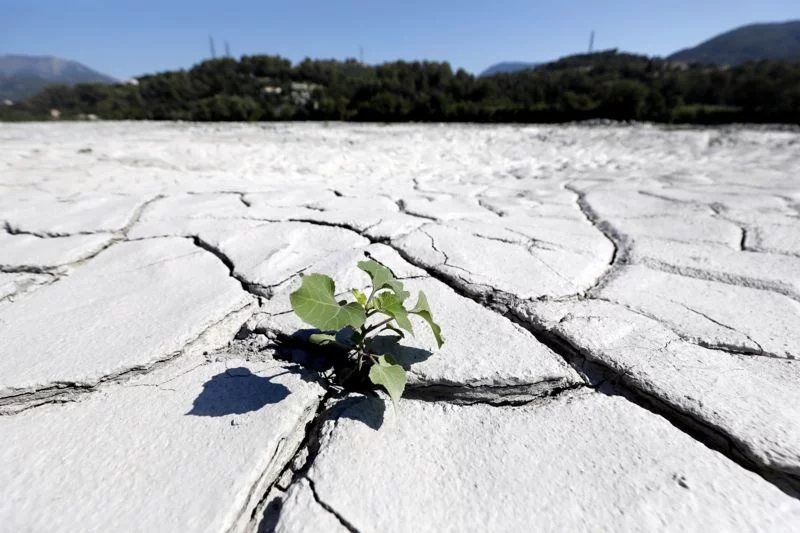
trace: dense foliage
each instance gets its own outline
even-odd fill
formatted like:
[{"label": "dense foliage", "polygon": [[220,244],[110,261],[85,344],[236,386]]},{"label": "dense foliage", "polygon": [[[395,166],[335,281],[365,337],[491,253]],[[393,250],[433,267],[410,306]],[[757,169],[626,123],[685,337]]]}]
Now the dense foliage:
[{"label": "dense foliage", "polygon": [[28,97],[37,93],[52,82],[41,77],[28,75],[8,75],[0,73],[0,100],[7,100],[18,101]]},{"label": "dense foliage", "polygon": [[60,110],[62,119],[94,114],[103,119],[193,120],[208,121],[300,120],[530,122],[560,122],[600,118],[688,123],[761,122],[800,123],[800,62],[754,62],[731,68],[692,65],[609,51],[586,55],[572,56],[531,70],[478,78],[462,70],[455,71],[446,63],[401,61],[374,66],[363,65],[356,61],[306,60],[293,66],[287,59],[271,56],[245,56],[238,60],[227,58],[205,61],[186,71],[173,71],[140,77],[137,85],[80,84],[73,87],[51,86],[21,104],[0,107],[0,119],[48,119],[51,108]]},{"label": "dense foliage", "polygon": [[668,59],[708,64],[727,65],[738,65],[746,62],[766,59],[777,60],[788,60],[800,58],[800,20],[780,23],[768,23],[747,25],[721,34],[706,41],[695,47],[679,51],[671,55]]}]

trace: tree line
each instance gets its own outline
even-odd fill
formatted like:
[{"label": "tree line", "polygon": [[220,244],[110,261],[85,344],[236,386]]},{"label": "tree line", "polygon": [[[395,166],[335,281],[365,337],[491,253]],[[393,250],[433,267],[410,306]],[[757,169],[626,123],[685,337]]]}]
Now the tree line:
[{"label": "tree line", "polygon": [[0,120],[49,120],[52,109],[58,109],[62,119],[83,118],[93,114],[102,119],[216,121],[331,120],[378,122],[469,122],[554,123],[593,119],[640,120],[667,123],[710,124],[740,122],[800,124],[800,61],[761,61],[730,67],[690,64],[611,51],[567,57],[531,70],[479,78],[461,69],[454,71],[448,63],[399,61],[371,66],[352,60],[305,60],[295,65],[282,57],[262,55],[206,60],[187,70],[163,72],[139,77],[135,83],[50,86],[23,102],[0,107]]}]

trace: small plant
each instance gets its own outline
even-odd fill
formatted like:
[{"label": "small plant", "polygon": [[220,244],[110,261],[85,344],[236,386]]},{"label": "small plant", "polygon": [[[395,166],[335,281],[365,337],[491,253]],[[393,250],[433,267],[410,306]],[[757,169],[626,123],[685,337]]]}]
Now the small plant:
[{"label": "small plant", "polygon": [[413,327],[408,315],[417,315],[427,322],[435,338],[438,348],[442,347],[443,341],[440,327],[435,323],[425,294],[420,290],[415,307],[407,309],[404,304],[411,294],[404,289],[403,283],[395,278],[390,270],[373,260],[358,262],[358,267],[370,276],[372,287],[368,296],[358,289],[350,289],[355,301],[336,300],[335,281],[326,275],[318,274],[302,275],[300,288],[290,295],[291,307],[300,319],[321,331],[309,337],[309,341],[317,345],[332,347],[337,360],[335,364],[339,385],[364,383],[367,379],[374,385],[384,387],[395,404],[402,395],[407,381],[404,368],[393,359],[391,355],[376,353],[373,341],[378,334],[388,332],[402,339],[406,332],[413,335]]}]

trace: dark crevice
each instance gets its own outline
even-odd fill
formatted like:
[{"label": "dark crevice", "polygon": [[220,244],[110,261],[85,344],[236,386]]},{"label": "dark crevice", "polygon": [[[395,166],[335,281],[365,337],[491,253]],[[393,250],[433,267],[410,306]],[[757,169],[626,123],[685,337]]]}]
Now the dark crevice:
[{"label": "dark crevice", "polygon": [[43,239],[55,239],[79,236],[84,236],[102,234],[113,234],[113,231],[83,231],[66,233],[64,232],[37,232],[25,230],[18,227],[13,226],[6,222],[5,227],[6,232],[12,235],[22,235],[31,236]]},{"label": "dark crevice", "polygon": [[132,228],[141,218],[145,210],[153,203],[165,197],[164,195],[159,195],[150,198],[135,208],[133,213],[128,221],[123,227],[116,230],[91,230],[72,232],[53,232],[49,231],[39,232],[30,231],[17,227],[13,226],[7,221],[4,222],[4,228],[6,232],[12,235],[26,235],[46,239],[55,239],[79,236],[96,235],[105,235],[116,236],[116,240],[124,239]]},{"label": "dark crevice", "polygon": [[488,211],[500,217],[506,217],[507,213],[500,209],[493,206],[484,200],[479,198],[478,201],[479,206]]},{"label": "dark crevice", "polygon": [[[444,273],[435,267],[431,268],[417,261],[401,248],[393,245],[389,239],[377,240],[346,224],[336,224],[313,221],[302,221],[307,223],[338,227],[353,231],[375,243],[385,244],[393,248],[405,261],[427,272],[429,276],[445,284],[462,296],[469,298],[490,309],[530,332],[537,340],[549,348],[582,376],[588,386],[599,390],[603,387],[662,417],[706,446],[721,453],[741,466],[759,475],[793,497],[798,497],[797,489],[800,483],[797,477],[759,464],[729,444],[732,438],[722,429],[714,427],[706,421],[697,418],[690,413],[686,413],[643,390],[641,384],[629,381],[626,371],[617,369],[592,355],[575,347],[568,339],[520,314],[516,310],[524,301],[508,293],[486,286],[476,289],[475,284]],[[609,280],[618,266],[628,261],[627,239],[599,218],[586,201],[583,194],[573,190],[578,196],[578,203],[588,220],[603,233],[614,246],[614,253],[608,270],[592,292]]]},{"label": "dark crevice", "polygon": [[407,206],[406,202],[402,199],[395,200],[395,202],[399,210],[399,212],[413,217],[435,222],[439,221],[437,218],[413,212],[407,210]]},{"label": "dark crevice", "polygon": [[[744,275],[724,273],[692,267],[681,267],[652,258],[645,257],[637,260],[637,264],[643,265],[650,269],[689,278],[720,283],[736,287],[742,287],[770,292],[784,296],[800,303],[800,294],[791,284],[749,277]],[[744,253],[753,253],[749,251]]]},{"label": "dark crevice", "polygon": [[314,481],[310,478],[306,478],[315,501],[324,509],[336,518],[342,526],[352,533],[359,533],[359,530],[350,522],[329,505],[324,502],[320,497],[316,489]]},{"label": "dark crevice", "polygon": [[577,347],[566,338],[541,326],[535,326],[524,317],[516,317],[516,322],[527,329],[541,342],[560,355],[578,371],[595,389],[606,394],[621,396],[643,408],[665,419],[673,425],[707,447],[722,454],[742,467],[760,476],[794,498],[800,498],[800,480],[797,476],[769,468],[757,463],[735,445],[734,439],[722,428],[717,427],[691,413],[685,412],[643,388],[641,384],[631,380],[628,369],[615,368],[604,361]]},{"label": "dark crevice", "polygon": [[[270,494],[282,478],[288,476],[292,479],[280,490],[287,490],[289,486],[299,479],[304,478],[311,467],[319,452],[321,432],[323,424],[328,419],[332,408],[330,404],[334,394],[329,390],[319,402],[315,413],[305,427],[305,434],[295,453],[265,491],[260,501],[254,508],[250,523],[253,527],[259,531],[265,531],[263,524],[270,524],[274,526],[280,519],[281,506],[272,507],[268,501]],[[303,455],[307,455],[302,465],[296,464]],[[266,531],[272,531],[269,527]]]},{"label": "dark crevice", "polygon": [[441,402],[459,405],[473,405],[482,404],[497,407],[526,405],[555,397],[561,394],[587,387],[585,383],[569,383],[566,379],[544,380],[536,383],[517,385],[494,385],[478,386],[433,384],[429,385],[421,384],[407,387],[404,394],[404,398],[427,402]]},{"label": "dark crevice", "polygon": [[0,397],[0,416],[17,414],[42,405],[73,402],[85,394],[94,392],[107,383],[119,383],[144,374],[148,374],[167,366],[187,352],[209,332],[232,317],[247,309],[252,304],[248,303],[242,307],[232,311],[204,330],[196,337],[185,344],[181,349],[149,362],[131,367],[119,372],[106,375],[94,381],[80,382],[67,381],[53,382],[49,386],[33,389],[23,390]]},{"label": "dark crevice", "polygon": [[748,251],[747,243],[748,235],[747,229],[743,226],[740,227],[741,236],[739,244],[739,247],[740,251]]},{"label": "dark crevice", "polygon": [[[435,268],[429,268],[415,260],[401,248],[393,246],[391,242],[383,242],[393,248],[404,260],[425,271],[432,277],[444,283],[461,295],[469,298],[486,307],[491,309],[527,330],[540,342],[548,347],[581,375],[592,388],[613,387],[616,393],[662,417],[683,431],[688,429],[688,420],[695,429],[688,433],[701,443],[723,454],[741,466],[759,475],[794,497],[798,497],[799,480],[796,476],[772,469],[756,462],[730,445],[731,439],[724,431],[679,409],[644,391],[639,383],[630,382],[625,373],[593,357],[591,353],[579,350],[567,339],[541,325],[535,325],[526,317],[518,315],[515,309],[523,302],[519,298],[493,288],[483,287],[477,291],[469,282],[447,275]],[[578,203],[588,220],[604,234],[614,246],[615,252],[607,272],[595,287],[595,291],[609,280],[618,266],[628,262],[627,239],[599,218],[580,193],[573,190],[578,196]],[[720,446],[719,442],[725,442],[726,446]]]},{"label": "dark crevice", "polygon": [[672,301],[672,302],[700,315],[714,323],[745,336],[760,349],[753,349],[742,346],[705,342],[703,339],[688,336],[678,331],[672,327],[668,327],[660,317],[646,312],[642,310],[621,302],[604,297],[598,297],[591,298],[595,301],[601,301],[624,308],[627,311],[657,322],[674,334],[680,341],[707,349],[721,352],[732,355],[743,355],[757,357],[764,357],[774,359],[793,359],[790,357],[779,356],[774,354],[765,353],[762,347],[748,336],[712,319],[705,314],[699,313],[683,304]]},{"label": "dark crevice", "polygon": [[585,291],[585,295],[595,295],[614,278],[619,267],[629,262],[629,238],[620,232],[609,223],[600,217],[585,198],[585,193],[567,183],[564,188],[576,195],[576,202],[586,220],[599,231],[611,244],[613,248],[611,257],[606,272],[600,276],[593,286]]},{"label": "dark crevice", "polygon": [[15,274],[26,274],[49,275],[55,275],[55,271],[59,270],[62,266],[50,266],[18,265],[0,265],[0,273]]},{"label": "dark crevice", "polygon": [[166,197],[165,195],[159,194],[149,199],[137,207],[130,219],[120,231],[114,233],[120,233],[125,239],[127,236],[131,230],[141,219],[145,211],[154,203]]},{"label": "dark crevice", "polygon": [[216,257],[225,265],[229,272],[230,277],[239,282],[243,290],[255,296],[260,300],[261,297],[269,298],[273,295],[271,289],[248,281],[245,277],[238,274],[232,261],[223,251],[204,240],[198,234],[191,237],[194,244],[200,248],[212,254]]},{"label": "dark crevice", "polygon": [[685,304],[671,300],[667,300],[672,303],[681,306],[687,310],[703,318],[716,325],[733,332],[744,336],[757,347],[757,350],[747,350],[746,348],[732,347],[734,349],[746,350],[742,353],[749,353],[755,355],[763,355],[771,357],[780,358],[777,354],[766,353],[761,345],[744,332],[741,332],[736,329],[717,320],[702,312],[696,310]]},{"label": "dark crevice", "polygon": [[[290,472],[299,455],[311,447],[313,439],[319,439],[319,432],[323,418],[328,397],[327,393],[317,404],[314,413],[305,425],[303,437],[291,455],[278,472],[269,482],[263,490],[264,492],[254,507],[249,520],[249,531],[272,531],[277,523],[282,509],[281,505],[274,506],[274,502],[268,501],[270,496],[277,487],[278,482],[286,473]],[[257,490],[258,484],[253,486],[253,491]],[[252,500],[254,493],[251,491],[251,497],[248,501]]]}]

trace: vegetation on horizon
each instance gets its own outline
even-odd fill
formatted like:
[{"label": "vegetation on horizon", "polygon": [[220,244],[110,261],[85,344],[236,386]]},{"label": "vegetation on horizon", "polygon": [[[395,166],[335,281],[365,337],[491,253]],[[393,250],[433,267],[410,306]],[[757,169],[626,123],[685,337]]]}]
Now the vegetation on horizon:
[{"label": "vegetation on horizon", "polygon": [[800,61],[757,61],[729,68],[689,64],[611,51],[572,56],[529,70],[480,78],[461,70],[454,72],[448,63],[399,61],[369,67],[354,60],[305,60],[293,66],[289,60],[274,56],[244,56],[240,59],[224,58],[205,61],[187,70],[165,72],[139,77],[136,84],[50,86],[22,103],[0,107],[0,120],[49,120],[51,109],[58,109],[62,119],[80,118],[91,114],[103,119],[217,121],[332,120],[379,122],[563,122],[592,119],[641,120],[670,123],[718,123],[745,122],[800,123]]}]

